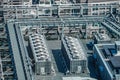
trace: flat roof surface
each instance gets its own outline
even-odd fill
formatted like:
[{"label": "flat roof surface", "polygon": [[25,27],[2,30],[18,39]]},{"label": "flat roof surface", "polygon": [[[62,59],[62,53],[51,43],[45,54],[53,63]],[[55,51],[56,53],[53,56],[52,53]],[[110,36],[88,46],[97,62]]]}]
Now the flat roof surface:
[{"label": "flat roof surface", "polygon": [[104,2],[113,1],[120,1],[118,0],[88,0],[88,3],[100,2]]},{"label": "flat roof surface", "polygon": [[110,60],[114,68],[120,68],[120,56],[113,56],[115,57],[111,57]]},{"label": "flat roof surface", "polygon": [[96,79],[88,77],[63,77],[62,80],[96,80]]},{"label": "flat roof surface", "polygon": [[115,41],[116,46],[117,45],[120,45],[120,41]]},{"label": "flat roof surface", "polygon": [[9,23],[8,25],[10,25],[8,27],[10,39],[12,47],[12,50],[14,58],[16,69],[18,80],[25,80],[25,76],[23,68],[22,61],[20,57],[20,53],[17,40],[16,37],[14,28],[13,23]]}]

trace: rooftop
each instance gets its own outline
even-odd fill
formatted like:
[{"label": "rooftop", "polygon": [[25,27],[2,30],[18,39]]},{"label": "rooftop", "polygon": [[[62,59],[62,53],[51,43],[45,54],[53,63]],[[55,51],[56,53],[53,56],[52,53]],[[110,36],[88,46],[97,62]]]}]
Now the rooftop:
[{"label": "rooftop", "polygon": [[96,44],[95,47],[96,51],[97,49],[97,53],[101,59],[103,63],[103,64],[107,70],[111,77],[113,77],[113,74],[116,75],[116,73],[113,73],[113,70],[117,68],[120,68],[120,63],[119,65],[120,59],[119,53],[117,53],[117,48],[115,46],[115,41],[114,43],[110,43],[100,44]]},{"label": "rooftop", "polygon": [[115,1],[120,1],[118,0],[88,0],[88,3],[100,2],[104,2]]},{"label": "rooftop", "polygon": [[120,41],[115,41],[116,46],[117,45],[120,45]]},{"label": "rooftop", "polygon": [[112,64],[113,67],[116,68],[120,68],[120,56],[113,56],[115,57],[111,57],[110,60]]},{"label": "rooftop", "polygon": [[97,80],[92,78],[87,77],[64,77],[61,79],[66,80]]}]

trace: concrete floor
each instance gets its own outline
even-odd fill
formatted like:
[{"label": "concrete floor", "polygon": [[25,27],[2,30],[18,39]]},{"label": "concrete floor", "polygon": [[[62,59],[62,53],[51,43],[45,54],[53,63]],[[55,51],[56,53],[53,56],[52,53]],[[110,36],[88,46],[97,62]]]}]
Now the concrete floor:
[{"label": "concrete floor", "polygon": [[[74,74],[70,75],[71,74],[65,75],[65,66],[66,68],[65,64],[66,64],[62,55],[61,50],[61,41],[59,40],[50,40],[52,41],[47,41],[47,45],[51,52],[51,56],[53,64],[53,66],[55,70],[55,74],[50,75],[46,76],[35,75],[35,80],[62,80],[62,77],[69,76],[87,76],[85,75],[75,75],[77,74],[73,75]],[[89,76],[93,78],[97,78],[97,71],[95,71],[94,66],[94,64],[92,62],[92,54],[87,54],[88,58],[88,66],[90,73],[90,75]],[[91,49],[90,51],[86,45],[86,42],[87,44],[90,40],[91,42],[91,39],[88,39],[84,40],[86,39],[81,39],[82,43],[84,47],[87,52],[92,52]],[[29,50],[29,47],[28,48]]]}]

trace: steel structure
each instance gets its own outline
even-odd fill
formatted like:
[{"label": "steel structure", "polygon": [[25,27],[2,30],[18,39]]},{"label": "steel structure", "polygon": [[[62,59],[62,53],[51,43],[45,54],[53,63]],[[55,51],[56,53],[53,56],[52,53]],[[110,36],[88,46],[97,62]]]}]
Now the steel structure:
[{"label": "steel structure", "polygon": [[[11,43],[9,38],[8,29],[5,25],[1,25],[0,24],[0,31],[2,31],[0,35],[0,79],[4,80],[11,79],[17,80],[18,79],[17,76],[15,64],[13,55],[12,50],[11,48],[13,47],[9,44]],[[3,28],[3,32],[2,30]],[[6,33],[7,31],[7,35]],[[2,26],[2,29],[1,27]]]},{"label": "steel structure", "polygon": [[91,16],[92,14],[88,12],[92,12],[90,10],[94,8],[106,8],[109,10],[106,10],[112,12],[112,9],[117,8],[119,7],[119,3],[106,5],[95,5],[95,6],[91,3],[86,4],[86,3],[83,4],[48,4],[32,5],[5,5],[1,6],[0,11],[3,11],[4,13],[4,19],[9,18],[14,18],[12,19],[19,18],[40,18],[42,16],[55,16],[59,17],[63,16],[64,17],[69,16],[67,17],[74,16],[81,16],[85,15],[84,16],[89,14]]},{"label": "steel structure", "polygon": [[104,18],[104,22],[103,20],[102,25],[106,27],[109,31],[114,33],[118,36],[120,36],[120,23],[114,18],[115,17],[111,15],[108,17]]},{"label": "steel structure", "polygon": [[23,40],[23,36],[20,35],[22,35],[21,32],[20,28],[18,27],[19,26],[12,23],[7,23],[6,28],[7,26],[8,32],[6,33],[9,33],[9,41],[10,41],[9,45],[11,45],[11,49],[10,47],[11,52],[13,55],[14,60],[13,61],[15,64],[14,63],[15,67],[14,69],[17,70],[13,72],[17,74],[13,76],[16,76],[17,78],[17,80],[22,80],[20,79],[25,80],[33,80],[33,76],[31,75],[33,75],[31,69],[32,71],[31,66],[30,58],[28,57],[28,53],[25,47],[25,42],[20,40]]},{"label": "steel structure", "polygon": [[[103,25],[104,26],[108,28],[108,30],[113,32],[119,36],[120,36],[120,32],[119,25],[117,22],[115,23],[107,18],[103,18],[106,16],[107,12],[104,13],[106,14],[99,16],[101,15],[92,15],[88,13],[90,9],[97,8],[109,8],[108,12],[112,13],[114,8],[116,9],[119,8],[120,4],[120,2],[116,3],[118,4],[102,5],[95,5],[97,6],[91,5],[93,3],[83,4],[54,4],[30,5],[4,5],[0,6],[0,12],[1,10],[4,14],[3,13],[5,23],[7,24],[6,26],[8,29],[7,33],[8,33],[9,42],[10,46],[10,54],[13,55],[12,60],[13,65],[15,65],[16,65],[17,68],[14,66],[13,70],[14,68],[13,74],[14,72],[15,79],[24,80],[33,80],[32,72],[30,63],[29,59],[28,54],[25,47],[22,34],[21,31],[21,26],[27,26],[36,25],[40,27],[62,27],[63,34],[64,32],[64,27],[80,27],[81,24],[83,24],[87,25],[93,23],[102,23]],[[111,18],[115,20],[113,17]],[[77,9],[77,13],[76,11]],[[22,71],[22,75],[21,73]],[[8,73],[7,75],[9,75]],[[17,45],[14,45],[15,44]],[[15,47],[16,46],[18,47]],[[19,54],[16,54],[17,53]],[[17,76],[18,75],[20,76]]]},{"label": "steel structure", "polygon": [[[119,6],[119,2],[118,4],[104,5],[99,5],[95,6],[91,5],[93,3],[87,3],[89,4],[84,3],[86,4],[47,4],[43,5],[45,4],[37,5],[6,5],[2,7],[4,8],[0,8],[0,11],[3,11],[4,13],[4,19],[7,23],[8,22],[14,21],[15,23],[16,25],[16,23],[22,25],[20,26],[29,25],[38,25],[42,27],[63,27],[61,28],[68,27],[75,27],[80,25],[83,24],[87,26],[89,24],[95,23],[99,23],[103,22],[103,18],[105,17],[108,12],[113,12],[111,11],[115,8],[116,10]],[[92,8],[97,8],[95,7],[100,8],[109,8],[109,10],[103,15],[88,15],[89,10],[94,9]],[[77,10],[78,12],[75,11]]]}]

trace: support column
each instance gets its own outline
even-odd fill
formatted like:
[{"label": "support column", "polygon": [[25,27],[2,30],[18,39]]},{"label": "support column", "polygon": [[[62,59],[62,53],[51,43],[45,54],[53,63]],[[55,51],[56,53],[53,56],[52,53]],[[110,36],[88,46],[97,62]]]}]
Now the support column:
[{"label": "support column", "polygon": [[80,14],[83,15],[83,9],[81,5]]},{"label": "support column", "polygon": [[110,12],[112,15],[112,6],[110,6]]},{"label": "support column", "polygon": [[50,9],[50,16],[52,16],[52,9]]},{"label": "support column", "polygon": [[70,11],[71,14],[70,14],[72,17],[72,10],[71,8]]},{"label": "support column", "polygon": [[58,16],[61,16],[60,12],[61,10],[59,4],[58,6]]},{"label": "support column", "polygon": [[87,29],[88,23],[86,23],[85,28],[86,29],[85,32],[85,39],[87,39]]},{"label": "support column", "polygon": [[65,24],[63,22],[62,27],[61,38],[64,34],[64,26]]},{"label": "support column", "polygon": [[39,17],[38,15],[40,14],[38,14],[39,8],[37,5],[36,12],[36,18],[40,18]]},{"label": "support column", "polygon": [[[16,20],[18,17],[17,12],[17,8],[15,8],[15,16]],[[22,13],[23,13],[23,12],[22,11]]]}]

